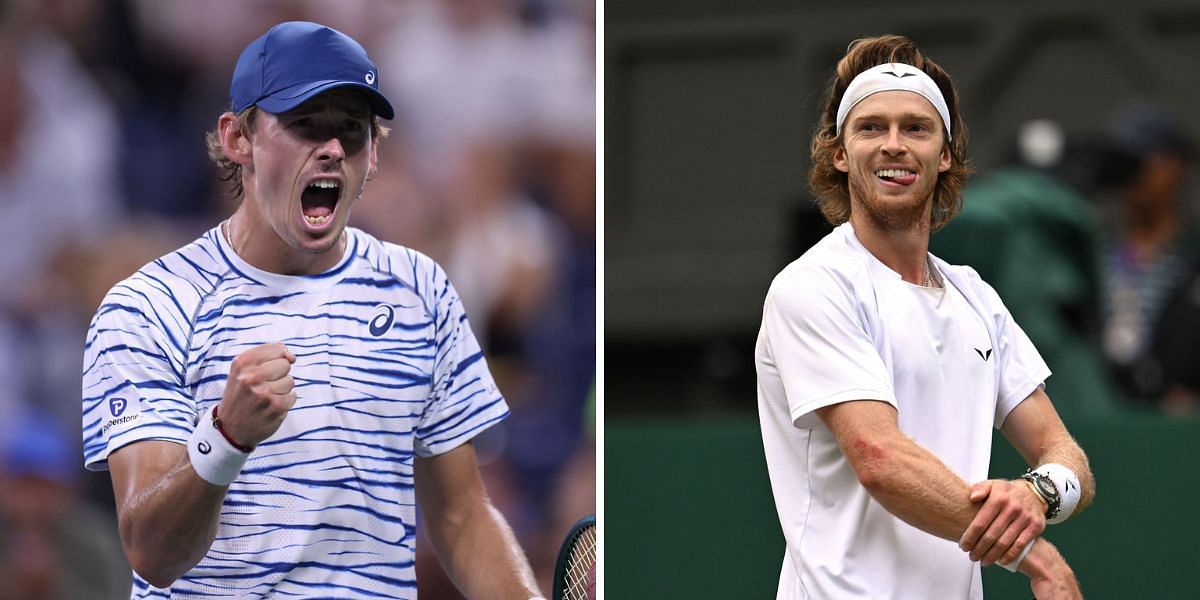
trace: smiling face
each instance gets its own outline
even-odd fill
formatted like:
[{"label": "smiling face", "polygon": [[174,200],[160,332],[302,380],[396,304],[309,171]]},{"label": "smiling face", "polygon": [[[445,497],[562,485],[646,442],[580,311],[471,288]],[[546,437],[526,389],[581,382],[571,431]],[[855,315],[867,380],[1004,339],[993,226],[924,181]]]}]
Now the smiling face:
[{"label": "smiling face", "polygon": [[318,273],[335,265],[342,256],[341,238],[354,201],[360,196],[368,176],[373,174],[377,163],[376,140],[371,137],[371,113],[366,99],[355,91],[336,89],[314,97],[294,109],[277,115],[261,111],[249,136],[242,135],[230,124],[232,113],[221,116],[222,143],[229,158],[242,165],[245,199],[231,222],[230,233],[235,250],[248,262],[265,270],[288,274]]},{"label": "smiling face", "polygon": [[928,228],[932,197],[939,175],[951,167],[951,152],[945,141],[944,127],[935,108],[923,96],[907,91],[887,91],[873,94],[857,104],[847,117],[841,146],[834,153],[834,167],[847,174],[853,222],[890,231],[901,231],[921,227]]}]

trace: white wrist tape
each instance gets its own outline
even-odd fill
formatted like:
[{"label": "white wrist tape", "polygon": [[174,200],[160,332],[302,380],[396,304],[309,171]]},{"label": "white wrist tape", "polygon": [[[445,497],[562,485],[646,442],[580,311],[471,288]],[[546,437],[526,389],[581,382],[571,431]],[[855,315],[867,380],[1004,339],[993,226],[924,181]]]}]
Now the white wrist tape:
[{"label": "white wrist tape", "polygon": [[1075,473],[1065,466],[1057,463],[1048,463],[1031,470],[1046,477],[1052,481],[1057,489],[1060,497],[1060,509],[1057,515],[1052,519],[1047,520],[1047,524],[1056,524],[1065,521],[1073,514],[1077,507],[1081,496],[1081,486],[1078,478]]},{"label": "white wrist tape", "polygon": [[1036,538],[1028,543],[1016,559],[1010,563],[1005,563],[997,562],[998,565],[1011,572],[1017,572],[1020,565],[1039,538]]},{"label": "white wrist tape", "polygon": [[233,447],[213,425],[212,413],[211,409],[203,414],[188,442],[188,453],[193,468],[199,476],[210,483],[220,486],[226,486],[233,482],[240,473],[249,455]]}]

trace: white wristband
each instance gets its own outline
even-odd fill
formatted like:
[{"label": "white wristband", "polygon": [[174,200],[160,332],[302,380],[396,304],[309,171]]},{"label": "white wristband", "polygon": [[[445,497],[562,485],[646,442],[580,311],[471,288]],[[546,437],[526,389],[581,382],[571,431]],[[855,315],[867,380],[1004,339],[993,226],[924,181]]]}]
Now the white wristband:
[{"label": "white wristband", "polygon": [[1060,498],[1060,508],[1058,513],[1054,518],[1046,520],[1048,524],[1057,524],[1066,520],[1073,514],[1077,507],[1081,496],[1081,488],[1079,480],[1075,473],[1065,466],[1057,463],[1048,463],[1037,467],[1031,471],[1038,473],[1051,480],[1058,491]]},{"label": "white wristband", "polygon": [[1017,572],[1021,563],[1031,550],[1033,546],[1039,538],[1036,538],[1028,543],[1016,559],[1010,563],[1003,563],[997,562],[998,565],[1011,572]]},{"label": "white wristband", "polygon": [[227,486],[236,479],[250,454],[234,448],[214,426],[211,408],[200,419],[188,442],[188,452],[193,469],[203,479],[216,486]]}]

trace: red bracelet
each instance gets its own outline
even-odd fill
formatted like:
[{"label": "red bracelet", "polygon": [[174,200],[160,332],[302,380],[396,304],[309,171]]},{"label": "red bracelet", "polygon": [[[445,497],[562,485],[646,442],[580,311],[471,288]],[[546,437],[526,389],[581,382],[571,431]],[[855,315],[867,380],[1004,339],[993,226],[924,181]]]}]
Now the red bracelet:
[{"label": "red bracelet", "polygon": [[214,428],[219,431],[226,440],[236,449],[244,453],[250,453],[255,448],[244,446],[235,441],[225,430],[222,425],[222,423],[218,416],[218,406],[214,406],[212,412],[212,419]]}]

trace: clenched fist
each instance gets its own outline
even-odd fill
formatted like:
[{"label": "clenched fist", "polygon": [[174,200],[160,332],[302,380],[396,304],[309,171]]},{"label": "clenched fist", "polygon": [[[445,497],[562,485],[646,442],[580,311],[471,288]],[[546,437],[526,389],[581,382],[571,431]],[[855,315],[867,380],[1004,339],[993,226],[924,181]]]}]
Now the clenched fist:
[{"label": "clenched fist", "polygon": [[278,342],[260,345],[246,351],[234,358],[218,412],[224,431],[235,441],[244,446],[252,447],[269,437],[277,430],[296,401],[293,377],[288,373],[296,358],[283,344]]}]

